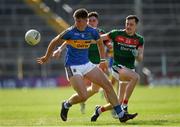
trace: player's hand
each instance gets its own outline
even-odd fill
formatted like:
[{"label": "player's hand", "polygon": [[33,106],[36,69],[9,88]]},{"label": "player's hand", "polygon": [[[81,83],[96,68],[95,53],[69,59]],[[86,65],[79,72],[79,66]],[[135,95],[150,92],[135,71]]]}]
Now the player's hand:
[{"label": "player's hand", "polygon": [[47,62],[48,60],[49,59],[45,56],[41,57],[36,59],[36,60],[38,64],[43,64]]},{"label": "player's hand", "polygon": [[100,62],[99,67],[100,69],[101,67],[102,71],[106,73],[107,71],[108,73],[108,65],[107,61],[103,61],[105,62]]},{"label": "player's hand", "polygon": [[110,41],[106,41],[105,44],[109,50],[112,50],[113,48],[113,46],[111,42]]},{"label": "player's hand", "polygon": [[58,59],[60,57],[61,51],[58,49],[54,51],[52,55],[53,58]]},{"label": "player's hand", "polygon": [[132,49],[132,53],[136,58],[138,55],[138,50],[134,49],[133,51]]}]

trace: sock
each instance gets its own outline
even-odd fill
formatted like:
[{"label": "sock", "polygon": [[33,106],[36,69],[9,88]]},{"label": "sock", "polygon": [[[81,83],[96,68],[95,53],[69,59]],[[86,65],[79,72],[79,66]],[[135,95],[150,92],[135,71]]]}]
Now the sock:
[{"label": "sock", "polygon": [[124,104],[123,103],[123,101],[120,101],[120,105]]},{"label": "sock", "polygon": [[103,107],[100,107],[98,110],[98,114],[102,114],[101,113],[106,111],[107,110]]},{"label": "sock", "polygon": [[121,105],[122,109],[124,109],[129,106],[127,105],[123,105],[125,104]]},{"label": "sock", "polygon": [[67,110],[68,109],[73,105],[71,104],[70,104],[67,100],[64,104],[64,106]]},{"label": "sock", "polygon": [[124,115],[124,110],[123,112],[120,105],[118,105],[113,107],[116,112],[116,114],[120,117],[118,118],[122,118]]},{"label": "sock", "polygon": [[126,105],[128,104],[128,100],[126,99],[122,101],[124,102],[121,104]]},{"label": "sock", "polygon": [[122,106],[121,104],[122,109],[125,109],[128,105],[128,100],[124,99],[126,100],[123,100]]}]

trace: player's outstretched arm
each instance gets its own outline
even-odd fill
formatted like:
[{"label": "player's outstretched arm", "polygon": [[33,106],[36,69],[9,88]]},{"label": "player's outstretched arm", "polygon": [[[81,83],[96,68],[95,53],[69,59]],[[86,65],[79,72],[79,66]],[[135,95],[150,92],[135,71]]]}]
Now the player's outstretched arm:
[{"label": "player's outstretched arm", "polygon": [[53,53],[52,57],[57,59],[58,58],[60,57],[62,51],[65,49],[66,45],[66,40],[62,45],[57,48],[59,49],[56,49]]},{"label": "player's outstretched arm", "polygon": [[110,41],[112,39],[109,38],[109,34],[107,32],[106,34],[102,34],[101,37],[103,41]]},{"label": "player's outstretched arm", "polygon": [[54,48],[59,44],[63,43],[63,41],[60,36],[59,34],[58,36],[57,36],[53,39],[51,40],[50,44],[49,44],[45,55],[39,58],[37,58],[37,63],[42,64],[46,63],[51,55],[53,51]]},{"label": "player's outstretched arm", "polygon": [[108,33],[104,34],[102,34],[101,37],[104,43],[108,49],[112,49],[113,48],[111,43],[111,39],[109,37]]}]

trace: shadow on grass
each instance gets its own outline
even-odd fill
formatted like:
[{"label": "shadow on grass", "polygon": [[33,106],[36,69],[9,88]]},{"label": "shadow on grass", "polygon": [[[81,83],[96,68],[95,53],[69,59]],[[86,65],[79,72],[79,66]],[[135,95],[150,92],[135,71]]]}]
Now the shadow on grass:
[{"label": "shadow on grass", "polygon": [[102,125],[106,126],[110,125],[108,126],[112,125],[110,126],[114,125],[118,125],[116,126],[121,125],[128,125],[126,126],[131,125],[157,125],[161,126],[166,125],[170,125],[175,124],[173,125],[177,124],[172,121],[164,120],[138,120],[134,121],[128,121],[127,123],[109,122],[108,121],[103,123],[98,122],[94,122],[89,124],[90,123],[88,123],[84,125],[97,126],[104,126]]},{"label": "shadow on grass", "polygon": [[164,120],[138,120],[134,121],[127,123],[129,125],[168,125],[172,124],[172,121]]}]

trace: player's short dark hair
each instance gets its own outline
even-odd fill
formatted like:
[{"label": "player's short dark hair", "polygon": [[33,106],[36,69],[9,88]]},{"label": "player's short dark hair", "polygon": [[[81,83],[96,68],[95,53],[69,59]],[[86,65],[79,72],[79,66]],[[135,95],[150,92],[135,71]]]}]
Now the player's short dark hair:
[{"label": "player's short dark hair", "polygon": [[89,12],[88,14],[88,18],[93,17],[93,16],[97,18],[98,19],[99,18],[99,14],[98,13],[94,11],[95,12]]},{"label": "player's short dark hair", "polygon": [[73,17],[78,19],[81,18],[83,19],[88,18],[88,12],[85,8],[82,8],[78,9],[74,12]]},{"label": "player's short dark hair", "polygon": [[139,18],[135,15],[130,15],[126,17],[126,20],[133,19],[135,19],[136,24],[138,24],[139,20]]}]

